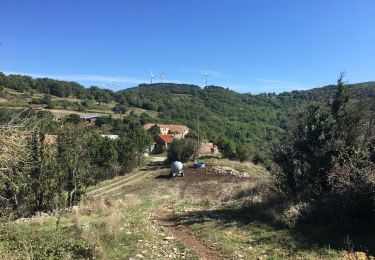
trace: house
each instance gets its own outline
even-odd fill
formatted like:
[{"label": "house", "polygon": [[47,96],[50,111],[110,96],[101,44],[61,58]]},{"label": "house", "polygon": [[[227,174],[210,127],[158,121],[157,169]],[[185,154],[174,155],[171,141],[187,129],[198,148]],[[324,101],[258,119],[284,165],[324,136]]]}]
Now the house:
[{"label": "house", "polygon": [[213,156],[218,154],[219,152],[218,147],[214,144],[207,141],[202,141],[204,142],[201,142],[199,150],[199,156]]},{"label": "house", "polygon": [[103,134],[100,136],[113,140],[115,140],[119,138],[119,135],[107,135]]},{"label": "house", "polygon": [[80,116],[80,118],[83,122],[88,123],[90,124],[95,122],[97,117],[98,116],[92,116],[89,115],[85,116]]},{"label": "house", "polygon": [[156,139],[156,144],[160,146],[161,148],[168,149],[168,145],[173,142],[174,137],[173,135],[167,134],[159,134]]},{"label": "house", "polygon": [[149,123],[143,126],[145,130],[149,130],[150,129],[155,125],[160,128],[160,134],[165,135],[172,135],[173,137],[174,138],[179,139],[183,139],[188,134],[190,129],[186,126],[185,125],[165,124],[161,124]]}]

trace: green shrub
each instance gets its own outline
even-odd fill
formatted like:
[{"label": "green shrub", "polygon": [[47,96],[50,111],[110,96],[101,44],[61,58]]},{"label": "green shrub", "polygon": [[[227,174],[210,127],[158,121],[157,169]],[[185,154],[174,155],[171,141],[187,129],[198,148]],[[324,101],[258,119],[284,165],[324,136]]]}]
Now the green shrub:
[{"label": "green shrub", "polygon": [[283,195],[296,201],[305,201],[320,206],[327,204],[334,206],[326,207],[329,211],[334,211],[343,215],[359,218],[366,217],[374,214],[375,204],[375,165],[371,158],[373,146],[375,124],[363,112],[358,105],[350,103],[346,89],[340,77],[337,87],[337,94],[331,105],[310,105],[296,114],[294,118],[289,122],[288,135],[278,150],[273,152],[275,186]]},{"label": "green shrub", "polygon": [[170,145],[168,149],[168,162],[178,161],[185,162],[189,161],[191,159],[195,152],[197,147],[196,141],[192,139],[186,138],[184,139],[178,140],[174,140]]}]

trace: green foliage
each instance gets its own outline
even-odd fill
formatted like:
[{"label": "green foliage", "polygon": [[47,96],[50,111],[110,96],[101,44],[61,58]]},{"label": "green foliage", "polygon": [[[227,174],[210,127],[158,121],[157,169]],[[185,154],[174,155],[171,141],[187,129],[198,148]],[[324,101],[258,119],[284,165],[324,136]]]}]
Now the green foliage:
[{"label": "green foliage", "polygon": [[339,210],[342,215],[361,217],[369,216],[374,209],[375,195],[375,166],[371,158],[371,151],[373,143],[375,126],[373,121],[369,122],[367,117],[356,104],[350,102],[346,87],[339,77],[336,95],[331,105],[310,105],[295,115],[289,124],[287,139],[282,144],[280,148],[273,153],[273,159],[276,164],[273,172],[276,178],[275,184],[283,194],[298,201],[314,202],[314,205],[332,203],[335,207],[329,207],[329,211]]},{"label": "green foliage", "polygon": [[7,253],[18,259],[66,259],[70,258],[77,259],[93,259],[95,255],[95,246],[87,243],[82,239],[78,237],[72,241],[65,232],[58,230],[45,231],[25,224],[21,225],[8,222],[0,222],[0,251]]},{"label": "green foliage", "polygon": [[155,125],[151,127],[148,131],[151,136],[155,139],[160,133],[160,129],[157,125],[156,123]]},{"label": "green foliage", "polygon": [[218,144],[218,146],[222,153],[224,157],[226,157],[230,159],[235,159],[236,157],[237,151],[236,144],[232,140],[225,138],[222,137],[219,141]]},{"label": "green foliage", "polygon": [[197,147],[196,141],[192,139],[185,138],[185,139],[178,140],[174,140],[169,146],[168,151],[168,159],[167,157],[168,162],[178,161],[185,162],[189,161],[191,159],[195,152]]},{"label": "green foliage", "polygon": [[81,119],[79,115],[77,114],[69,114],[65,119],[66,122],[70,123],[77,124],[81,122]]},{"label": "green foliage", "polygon": [[119,104],[119,103],[115,105],[113,109],[114,112],[118,114],[125,114],[127,111],[127,106],[123,104]]},{"label": "green foliage", "polygon": [[93,157],[93,161],[97,164],[101,166],[109,166],[109,165],[117,163],[118,159],[118,152],[116,148],[117,143],[116,140],[112,140],[108,138],[104,138],[99,135],[100,134],[94,133],[90,138],[90,148],[91,154]]},{"label": "green foliage", "polygon": [[71,207],[74,203],[78,201],[85,188],[94,182],[93,176],[89,174],[92,167],[91,161],[87,158],[90,158],[89,147],[91,129],[85,126],[77,126],[66,124],[58,133],[58,159],[61,171],[64,177],[64,189],[68,192],[67,203]]},{"label": "green foliage", "polygon": [[118,96],[110,90],[106,89],[101,89],[97,87],[93,86],[88,89],[85,88],[81,85],[75,82],[62,81],[45,78],[34,79],[28,76],[15,75],[11,75],[7,76],[0,72],[0,86],[2,86],[16,90],[22,92],[29,92],[33,90],[37,92],[55,96],[60,97],[75,97],[81,99],[87,99],[94,100],[100,103],[108,103]]}]

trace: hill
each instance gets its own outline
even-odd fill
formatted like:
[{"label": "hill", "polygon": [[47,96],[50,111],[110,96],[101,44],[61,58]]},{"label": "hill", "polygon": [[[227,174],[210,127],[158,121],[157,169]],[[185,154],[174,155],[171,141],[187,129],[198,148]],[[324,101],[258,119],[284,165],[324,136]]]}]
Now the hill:
[{"label": "hill", "polygon": [[[202,89],[194,85],[164,83],[166,84],[142,84],[137,87],[124,90],[119,92],[125,97],[128,106],[142,108],[146,110],[159,112],[157,120],[166,123],[176,122],[186,124],[196,132],[199,116],[201,125],[200,130],[204,137],[219,143],[226,138],[235,142],[239,146],[257,153],[262,152],[268,147],[268,143],[282,135],[287,112],[307,103],[314,102],[329,102],[335,94],[335,85],[303,91],[284,92],[280,94],[266,93],[256,95],[248,94],[241,94],[223,87],[209,86]],[[349,91],[354,100],[368,101],[375,98],[375,81],[349,85]]]},{"label": "hill", "polygon": [[[239,149],[251,156],[262,154],[267,150],[270,142],[279,138],[283,133],[288,111],[310,102],[329,102],[335,94],[335,84],[310,90],[286,92],[280,94],[270,93],[265,93],[254,95],[247,93],[242,94],[220,86],[208,86],[203,89],[196,85],[167,83],[144,84],[116,92],[96,87],[85,88],[78,83],[47,79],[33,79],[27,76],[15,75],[7,75],[0,73],[0,94],[2,98],[1,106],[9,107],[24,107],[33,104],[39,104],[51,109],[61,109],[60,114],[67,114],[69,110],[96,113],[100,115],[112,115],[128,113],[134,111],[141,116],[143,122],[179,123],[185,124],[191,128],[193,138],[197,131],[198,117],[200,121],[200,134],[206,138],[230,149],[234,157]],[[375,81],[349,85],[349,91],[354,101],[366,102],[375,98]]]}]

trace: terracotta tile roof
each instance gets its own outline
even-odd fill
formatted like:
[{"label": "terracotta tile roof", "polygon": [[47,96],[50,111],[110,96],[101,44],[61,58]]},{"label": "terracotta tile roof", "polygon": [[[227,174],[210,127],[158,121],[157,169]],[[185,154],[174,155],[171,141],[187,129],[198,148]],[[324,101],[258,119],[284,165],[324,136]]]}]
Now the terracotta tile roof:
[{"label": "terracotta tile roof", "polygon": [[[168,128],[170,132],[175,133],[183,133],[184,131],[188,131],[189,129],[188,127],[184,125],[166,124],[158,124],[156,125],[160,128]],[[148,130],[156,124],[153,123],[149,123],[143,126],[143,128],[147,130]]]},{"label": "terracotta tile roof", "polygon": [[170,143],[172,142],[174,137],[172,136],[174,135],[168,135],[170,134],[165,135],[159,134],[159,138],[166,143]]},{"label": "terracotta tile roof", "polygon": [[173,132],[181,133],[185,131],[187,131],[190,129],[187,126],[183,125],[166,124],[159,124],[157,125],[161,128],[169,128],[170,131]]}]

